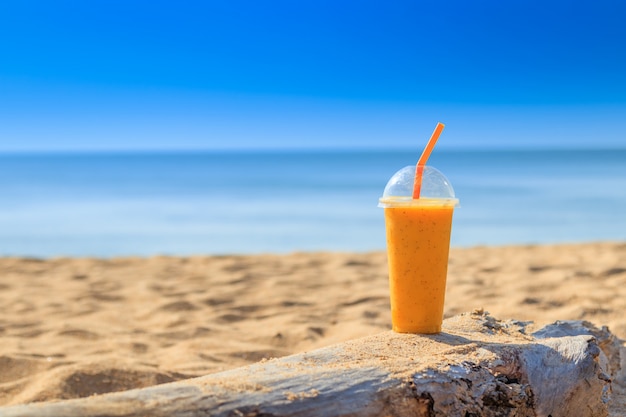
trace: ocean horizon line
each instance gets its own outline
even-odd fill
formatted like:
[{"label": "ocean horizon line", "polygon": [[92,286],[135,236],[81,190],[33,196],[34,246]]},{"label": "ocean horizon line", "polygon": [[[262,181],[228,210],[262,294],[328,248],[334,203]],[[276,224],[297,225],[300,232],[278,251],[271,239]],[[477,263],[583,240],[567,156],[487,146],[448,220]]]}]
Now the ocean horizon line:
[{"label": "ocean horizon line", "polygon": [[[303,147],[215,148],[183,148],[161,149],[156,148],[134,149],[40,149],[18,150],[0,150],[0,156],[92,156],[153,155],[157,156],[170,155],[198,155],[203,154],[212,155],[227,154],[231,155],[242,154],[293,154],[316,153],[322,154],[359,153],[384,153],[415,152],[417,157],[422,148],[417,147]],[[510,152],[533,153],[574,152],[572,153],[589,152],[626,151],[626,145],[622,147],[616,146],[580,147],[557,147],[507,146],[451,147],[443,145],[437,148],[437,153],[489,153]]]}]

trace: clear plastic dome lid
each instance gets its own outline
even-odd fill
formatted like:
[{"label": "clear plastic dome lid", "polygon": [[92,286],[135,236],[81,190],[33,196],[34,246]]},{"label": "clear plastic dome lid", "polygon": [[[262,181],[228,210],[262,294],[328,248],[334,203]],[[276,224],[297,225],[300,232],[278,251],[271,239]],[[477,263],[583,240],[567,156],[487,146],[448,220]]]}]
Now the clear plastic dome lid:
[{"label": "clear plastic dome lid", "polygon": [[441,205],[458,206],[459,202],[455,195],[452,185],[442,172],[431,166],[425,166],[423,171],[420,198],[416,200],[412,197],[416,170],[416,166],[407,166],[395,173],[388,182],[384,190],[383,195],[379,200],[379,207],[411,206],[416,205]]}]

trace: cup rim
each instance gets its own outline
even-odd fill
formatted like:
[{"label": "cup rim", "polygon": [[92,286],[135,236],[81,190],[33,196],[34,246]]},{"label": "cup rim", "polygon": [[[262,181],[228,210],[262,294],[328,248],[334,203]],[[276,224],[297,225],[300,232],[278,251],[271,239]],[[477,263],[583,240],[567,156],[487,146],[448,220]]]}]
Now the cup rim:
[{"label": "cup rim", "polygon": [[379,199],[378,207],[385,208],[408,207],[450,207],[454,208],[459,206],[459,198],[437,198],[427,197],[415,199],[408,196],[387,196]]}]

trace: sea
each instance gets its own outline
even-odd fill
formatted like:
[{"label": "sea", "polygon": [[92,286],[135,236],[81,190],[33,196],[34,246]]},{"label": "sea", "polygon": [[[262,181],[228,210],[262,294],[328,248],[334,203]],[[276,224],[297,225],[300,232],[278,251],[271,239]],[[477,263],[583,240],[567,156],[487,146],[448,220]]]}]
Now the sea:
[{"label": "sea", "polygon": [[[230,151],[91,153],[28,153],[0,154],[0,256],[57,257],[101,257],[171,255],[205,255],[282,253],[309,251],[342,251],[357,252],[385,250],[384,211],[376,205],[389,178],[399,169],[415,163],[420,154],[414,150],[365,150],[283,151]],[[446,174],[461,205],[455,210],[451,246],[517,245],[626,240],[626,149],[602,150],[435,150],[428,163]]]}]

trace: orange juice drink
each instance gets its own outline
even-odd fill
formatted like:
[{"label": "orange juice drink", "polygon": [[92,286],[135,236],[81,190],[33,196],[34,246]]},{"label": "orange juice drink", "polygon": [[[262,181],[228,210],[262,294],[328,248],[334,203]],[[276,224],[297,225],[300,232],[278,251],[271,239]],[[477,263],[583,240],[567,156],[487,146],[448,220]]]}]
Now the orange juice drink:
[{"label": "orange juice drink", "polygon": [[394,331],[404,333],[439,333],[442,325],[453,209],[452,205],[438,204],[436,200],[429,204],[401,207],[385,207],[385,218],[388,254],[392,327]]},{"label": "orange juice drink", "polygon": [[445,176],[435,169],[427,166],[424,170],[421,198],[415,199],[411,196],[415,167],[407,167],[397,172],[388,183],[379,205],[384,208],[388,257],[392,327],[395,332],[432,334],[440,332],[443,319],[444,303],[453,212],[458,202],[454,195],[454,191]]}]

